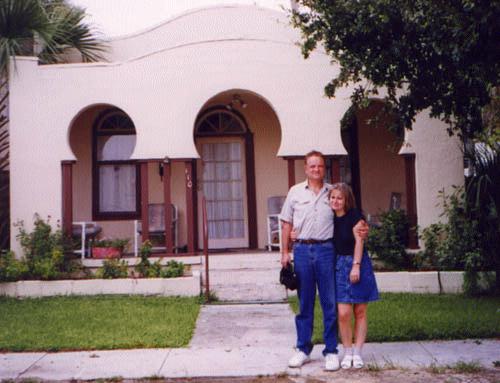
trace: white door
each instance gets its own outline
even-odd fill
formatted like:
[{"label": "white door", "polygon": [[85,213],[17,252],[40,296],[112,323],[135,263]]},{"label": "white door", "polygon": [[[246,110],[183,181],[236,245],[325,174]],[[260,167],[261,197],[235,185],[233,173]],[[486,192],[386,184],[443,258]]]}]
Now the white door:
[{"label": "white door", "polygon": [[201,146],[202,168],[201,190],[206,199],[207,205],[207,216],[209,245],[209,249],[236,248],[243,248],[248,247],[248,220],[246,195],[245,158],[243,139],[239,138],[216,138],[209,139],[205,138],[198,141]]}]

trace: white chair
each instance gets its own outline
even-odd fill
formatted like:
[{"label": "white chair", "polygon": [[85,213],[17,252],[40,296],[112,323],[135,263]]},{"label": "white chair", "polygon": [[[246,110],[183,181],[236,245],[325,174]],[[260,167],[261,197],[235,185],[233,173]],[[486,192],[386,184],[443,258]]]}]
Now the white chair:
[{"label": "white chair", "polygon": [[267,203],[267,208],[268,212],[267,219],[267,226],[268,238],[267,247],[269,251],[270,251],[276,248],[281,251],[281,226],[279,218],[280,213],[283,205],[286,198],[285,196],[273,196],[268,198]]},{"label": "white chair", "polygon": [[[75,238],[79,238],[81,242],[80,250],[74,250],[73,253],[80,254],[82,259],[84,259],[86,255],[89,257],[91,256],[91,243],[95,238],[103,229],[95,222],[78,221],[80,222],[72,222],[72,236]],[[87,247],[87,241],[90,244]]]},{"label": "white chair", "polygon": [[[164,236],[165,232],[164,203],[148,204],[149,237]],[[174,252],[178,252],[178,231],[177,227],[178,223],[178,212],[176,206],[172,204],[172,227],[171,234],[173,238],[173,247]],[[142,227],[142,222],[139,220],[134,220],[134,254],[137,258],[139,252],[139,248],[141,243]],[[156,247],[153,247],[153,251],[158,250],[165,250],[165,246],[160,246]]]}]

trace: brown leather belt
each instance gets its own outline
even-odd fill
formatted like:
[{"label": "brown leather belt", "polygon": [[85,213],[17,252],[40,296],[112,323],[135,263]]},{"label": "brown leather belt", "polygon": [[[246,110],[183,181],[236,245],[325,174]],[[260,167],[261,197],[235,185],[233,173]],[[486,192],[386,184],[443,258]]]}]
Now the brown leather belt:
[{"label": "brown leather belt", "polygon": [[313,239],[297,239],[296,242],[302,244],[321,244],[329,242],[333,241],[332,240],[332,238],[328,238],[330,239],[321,240]]}]

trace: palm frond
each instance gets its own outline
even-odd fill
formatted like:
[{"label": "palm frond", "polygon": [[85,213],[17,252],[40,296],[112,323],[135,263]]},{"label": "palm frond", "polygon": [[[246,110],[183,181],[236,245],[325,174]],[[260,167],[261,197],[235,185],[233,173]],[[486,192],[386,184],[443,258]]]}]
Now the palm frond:
[{"label": "palm frond", "polygon": [[8,69],[9,57],[19,55],[33,55],[34,33],[42,40],[47,39],[50,34],[52,28],[46,13],[38,0],[0,0],[0,73],[6,73]]},{"label": "palm frond", "polygon": [[[472,175],[466,179],[466,211],[469,221],[477,223],[477,229],[480,234],[481,241],[480,241],[484,267],[493,269],[500,273],[500,259],[498,256],[500,250],[500,144],[497,142],[489,145],[482,143],[474,145],[467,149],[465,153],[472,166]],[[500,289],[500,278],[497,278],[497,285]]]},{"label": "palm frond", "polygon": [[85,12],[81,7],[69,6],[63,1],[56,0],[50,2],[50,6],[47,7],[48,16],[52,26],[51,37],[42,51],[39,56],[42,62],[47,63],[53,63],[63,61],[63,53],[71,49],[77,50],[82,56],[83,61],[89,62],[94,61],[98,61],[103,59],[102,53],[106,48],[103,40],[98,37],[99,33],[88,24],[84,22]]}]

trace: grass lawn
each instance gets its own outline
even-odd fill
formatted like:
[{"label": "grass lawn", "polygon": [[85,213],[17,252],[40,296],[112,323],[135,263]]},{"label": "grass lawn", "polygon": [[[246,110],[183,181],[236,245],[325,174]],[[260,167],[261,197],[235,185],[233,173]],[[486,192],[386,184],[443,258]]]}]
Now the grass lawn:
[{"label": "grass lawn", "polygon": [[[398,293],[382,293],[380,301],[368,304],[368,342],[421,340],[483,338],[492,338],[500,336],[500,297],[490,297],[470,298],[458,295],[413,294]],[[322,336],[323,327],[321,309],[317,298],[316,302],[313,343],[323,343]],[[298,312],[298,299],[294,296],[290,301],[293,311]]]},{"label": "grass lawn", "polygon": [[151,348],[160,347],[182,347],[188,345],[193,333],[200,306],[197,298],[121,296],[99,296],[95,297],[57,297],[19,300],[12,298],[0,297],[0,351],[42,351],[104,349]]}]

